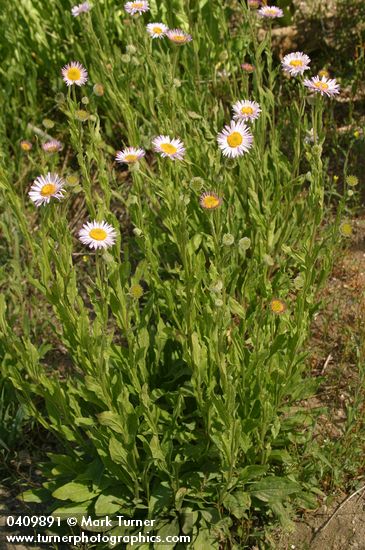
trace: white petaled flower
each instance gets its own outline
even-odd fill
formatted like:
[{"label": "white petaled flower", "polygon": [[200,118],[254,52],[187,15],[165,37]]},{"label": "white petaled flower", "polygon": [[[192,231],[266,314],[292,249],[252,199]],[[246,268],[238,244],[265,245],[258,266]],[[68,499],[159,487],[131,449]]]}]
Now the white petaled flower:
[{"label": "white petaled flower", "polygon": [[62,150],[62,143],[59,141],[55,139],[50,140],[42,144],[42,148],[45,152],[50,153],[54,153],[58,152]]},{"label": "white petaled flower", "polygon": [[261,111],[259,104],[257,102],[248,100],[244,100],[236,102],[233,106],[234,116],[233,115],[234,120],[239,120],[248,121],[257,119],[260,115]]},{"label": "white petaled flower", "polygon": [[148,34],[153,38],[163,38],[166,34],[168,30],[168,28],[165,24],[161,23],[148,23],[146,27]]},{"label": "white petaled flower", "polygon": [[252,147],[253,137],[249,128],[241,121],[237,122],[231,121],[230,125],[226,125],[224,129],[218,134],[217,138],[218,144],[224,156],[235,158],[236,157],[241,156],[245,153]]},{"label": "white petaled flower", "polygon": [[88,74],[85,68],[78,62],[73,61],[63,67],[61,72],[64,81],[66,82],[67,86],[75,85],[80,86],[84,85],[88,79]]},{"label": "white petaled flower", "polygon": [[132,147],[128,147],[119,152],[118,150],[116,157],[116,161],[119,163],[123,163],[132,164],[139,161],[141,158],[145,156],[145,152],[144,150],[139,148],[139,149]]},{"label": "white petaled flower", "polygon": [[330,79],[325,76],[320,77],[316,76],[309,79],[304,80],[304,85],[312,91],[319,93],[323,96],[325,95],[329,97],[338,94],[340,91],[340,86],[337,84],[335,79]]},{"label": "white petaled flower", "polygon": [[263,17],[270,18],[276,18],[281,17],[284,15],[282,9],[276,6],[262,6],[258,11],[259,15]]},{"label": "white petaled flower", "polygon": [[180,29],[168,29],[166,33],[167,37],[173,42],[177,44],[184,44],[188,42],[192,41],[192,36],[189,34]]},{"label": "white petaled flower", "polygon": [[169,136],[161,135],[153,139],[152,143],[155,151],[160,153],[164,157],[168,157],[174,160],[182,160],[185,154],[185,150],[183,142],[179,139],[173,138],[172,140]]},{"label": "white petaled flower", "polygon": [[92,7],[89,2],[86,2],[82,3],[73,7],[72,6],[71,12],[74,17],[76,17],[83,13],[86,13],[90,11]]},{"label": "white petaled flower", "polygon": [[63,194],[64,192],[63,188],[65,184],[64,180],[55,173],[47,173],[47,176],[40,176],[34,180],[34,182],[30,189],[29,193],[30,199],[34,202],[37,207],[43,204],[48,204],[52,198],[59,199],[63,198]]},{"label": "white petaled flower", "polygon": [[307,55],[301,52],[295,52],[286,55],[281,62],[283,70],[291,75],[295,76],[299,74],[303,74],[307,70],[309,69],[310,59]]},{"label": "white petaled flower", "polygon": [[129,1],[131,2],[127,2],[124,6],[124,8],[127,12],[128,13],[132,15],[139,14],[149,11],[149,2],[147,1]]},{"label": "white petaled flower", "polygon": [[88,222],[84,224],[79,232],[79,239],[83,244],[87,245],[91,248],[97,249],[101,248],[105,249],[112,246],[116,242],[117,233],[113,227],[109,224],[104,221],[99,222],[95,221],[91,222]]}]

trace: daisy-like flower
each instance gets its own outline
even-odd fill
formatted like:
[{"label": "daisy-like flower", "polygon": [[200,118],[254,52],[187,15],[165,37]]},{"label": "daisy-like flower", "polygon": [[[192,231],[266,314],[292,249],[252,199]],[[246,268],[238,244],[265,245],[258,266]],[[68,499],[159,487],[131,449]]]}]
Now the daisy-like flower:
[{"label": "daisy-like flower", "polygon": [[39,176],[34,182],[30,189],[29,193],[30,199],[34,202],[37,207],[43,204],[48,204],[52,198],[60,199],[63,198],[63,194],[64,192],[63,188],[65,184],[64,180],[55,173],[47,173],[47,176]]},{"label": "daisy-like flower", "polygon": [[295,52],[285,55],[281,63],[283,70],[293,76],[300,74],[309,69],[310,58],[305,54],[301,52]]},{"label": "daisy-like flower", "polygon": [[304,79],[304,85],[312,91],[319,93],[323,96],[325,95],[329,97],[338,94],[340,90],[340,86],[337,84],[335,79],[329,79],[324,76],[321,79],[318,75],[309,79]]},{"label": "daisy-like flower", "polygon": [[22,140],[20,143],[20,145],[21,149],[25,152],[29,152],[32,148],[33,146],[31,142],[27,140]]},{"label": "daisy-like flower", "polygon": [[117,162],[123,164],[121,163],[132,164],[138,162],[141,158],[145,156],[145,152],[143,149],[139,148],[139,149],[132,147],[128,147],[120,151],[118,151],[116,156],[116,160]]},{"label": "daisy-like flower", "polygon": [[218,134],[217,138],[218,144],[224,155],[225,156],[233,158],[241,156],[245,153],[252,147],[253,137],[248,127],[241,121],[237,122],[231,121],[230,125],[226,125],[224,129]]},{"label": "daisy-like flower", "polygon": [[139,14],[149,11],[150,7],[149,6],[149,2],[147,1],[129,1],[131,2],[127,2],[124,6],[125,11],[128,13],[132,15]]},{"label": "daisy-like flower", "polygon": [[148,34],[153,38],[163,38],[166,34],[168,30],[168,28],[165,24],[161,23],[148,23],[146,27]]},{"label": "daisy-like flower", "polygon": [[78,62],[73,61],[63,67],[61,72],[64,81],[66,82],[67,86],[75,85],[80,86],[84,85],[88,79],[88,74],[85,68]]},{"label": "daisy-like flower", "polygon": [[239,120],[248,121],[257,119],[260,115],[261,110],[259,105],[256,101],[244,100],[236,102],[233,106],[234,116],[233,115],[234,120]]},{"label": "daisy-like flower", "polygon": [[258,11],[259,15],[263,16],[262,17],[274,19],[275,18],[281,17],[284,15],[282,9],[276,6],[262,6]]},{"label": "daisy-like flower", "polygon": [[62,150],[62,143],[59,141],[55,139],[52,139],[42,144],[42,148],[45,152],[50,153],[54,153],[58,152]]},{"label": "daisy-like flower", "polygon": [[109,224],[104,221],[100,222],[94,221],[92,222],[88,222],[84,224],[79,232],[79,239],[83,244],[87,245],[92,249],[97,249],[101,248],[105,249],[114,245],[117,235],[117,233],[113,227]]},{"label": "daisy-like flower", "polygon": [[168,157],[174,160],[182,160],[184,156],[185,152],[185,148],[183,142],[179,139],[173,138],[172,140],[169,136],[161,135],[153,139],[152,143],[155,151],[160,153],[162,157]]},{"label": "daisy-like flower", "polygon": [[209,210],[212,210],[218,208],[222,203],[222,199],[214,192],[206,192],[201,195],[201,196],[199,201],[202,208]]},{"label": "daisy-like flower", "polygon": [[90,11],[92,7],[89,2],[85,2],[83,3],[72,7],[71,12],[74,17],[76,17],[83,13],[86,13]]},{"label": "daisy-like flower", "polygon": [[283,301],[278,298],[273,298],[270,303],[270,308],[273,313],[279,315],[283,314],[286,311],[287,307],[284,301]]},{"label": "daisy-like flower", "polygon": [[171,30],[167,30],[166,34],[169,39],[173,42],[177,44],[184,44],[188,42],[192,41],[192,36],[189,34],[180,29],[169,29]]}]

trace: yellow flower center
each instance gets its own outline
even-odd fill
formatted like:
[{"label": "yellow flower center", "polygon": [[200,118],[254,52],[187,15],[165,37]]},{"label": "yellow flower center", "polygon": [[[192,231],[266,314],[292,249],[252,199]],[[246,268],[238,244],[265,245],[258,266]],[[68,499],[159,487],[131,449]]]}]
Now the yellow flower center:
[{"label": "yellow flower center", "polygon": [[137,9],[143,8],[144,6],[143,2],[135,2],[133,3],[132,4],[132,8]]},{"label": "yellow flower center", "polygon": [[272,15],[276,15],[276,10],[272,8],[268,8],[266,11],[267,14]]},{"label": "yellow flower center", "polygon": [[237,147],[241,145],[243,140],[242,135],[238,132],[234,132],[228,136],[227,139],[228,145],[233,148]]},{"label": "yellow flower center", "polygon": [[275,299],[271,301],[271,310],[275,313],[281,313],[285,310],[285,306],[283,302],[279,300]]},{"label": "yellow flower center", "polygon": [[81,77],[81,72],[79,68],[75,67],[72,67],[68,69],[67,74],[67,78],[72,81],[76,81],[80,79]]},{"label": "yellow flower center", "polygon": [[203,206],[208,209],[217,208],[215,207],[219,206],[220,202],[219,198],[216,197],[212,195],[207,195],[209,196],[204,197],[202,201]]},{"label": "yellow flower center", "polygon": [[53,183],[48,183],[43,186],[40,192],[40,194],[44,197],[48,197],[52,195],[56,192],[57,188],[55,184]]},{"label": "yellow flower center", "polygon": [[58,152],[59,149],[57,145],[50,145],[48,148],[48,152]]},{"label": "yellow flower center", "polygon": [[254,111],[252,107],[248,106],[246,106],[241,109],[241,113],[245,115],[252,115]]},{"label": "yellow flower center", "polygon": [[171,36],[171,39],[176,42],[180,42],[181,43],[186,41],[188,39],[185,36],[181,35],[175,35]]},{"label": "yellow flower center", "polygon": [[104,229],[100,228],[92,228],[89,233],[89,237],[95,240],[99,241],[103,241],[106,239],[107,235],[106,231]]},{"label": "yellow flower center", "polygon": [[169,155],[175,154],[177,151],[177,147],[169,143],[164,143],[160,145],[161,150],[165,153]]},{"label": "yellow flower center", "polygon": [[327,90],[329,87],[327,83],[319,81],[319,82],[314,83],[314,86],[319,89],[323,90]]},{"label": "yellow flower center", "polygon": [[303,61],[298,59],[294,59],[290,61],[289,64],[294,67],[299,67],[303,66]]},{"label": "yellow flower center", "polygon": [[319,76],[323,77],[323,76],[327,77],[329,76],[329,72],[326,70],[324,69],[318,72]]},{"label": "yellow flower center", "polygon": [[163,32],[161,28],[156,26],[154,27],[152,28],[154,29],[152,29],[155,34],[161,34]]},{"label": "yellow flower center", "polygon": [[29,151],[31,148],[30,144],[26,142],[22,142],[24,143],[21,143],[21,148],[25,151]]},{"label": "yellow flower center", "polygon": [[125,162],[127,162],[131,163],[136,162],[138,158],[137,155],[133,154],[127,154],[125,157]]}]

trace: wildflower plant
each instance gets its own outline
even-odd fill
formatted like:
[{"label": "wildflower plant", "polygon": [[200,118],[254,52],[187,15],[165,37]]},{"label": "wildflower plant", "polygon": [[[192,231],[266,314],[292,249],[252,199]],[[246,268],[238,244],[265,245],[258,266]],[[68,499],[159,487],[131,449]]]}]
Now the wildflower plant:
[{"label": "wildflower plant", "polygon": [[[296,454],[311,438],[310,412],[304,422],[299,403],[313,391],[316,382],[306,375],[306,344],[311,320],[317,310],[316,293],[330,269],[339,227],[324,226],[326,173],[323,163],[323,97],[318,93],[312,106],[305,102],[306,85],[297,78],[289,106],[281,95],[283,75],[279,64],[274,68],[269,33],[260,44],[253,21],[257,12],[246,8],[243,25],[233,31],[225,3],[179,3],[173,18],[164,2],[126,2],[123,17],[108,8],[115,3],[93,3],[89,16],[78,16],[77,30],[83,38],[72,43],[77,61],[65,65],[61,74],[69,89],[60,100],[60,68],[70,55],[70,39],[75,21],[69,12],[64,26],[55,0],[49,0],[54,10],[35,0],[30,25],[36,31],[25,38],[16,30],[23,16],[20,7],[10,19],[3,67],[12,68],[24,84],[24,104],[17,85],[8,83],[8,94],[14,93],[26,119],[21,121],[1,90],[5,121],[0,126],[0,178],[6,267],[14,276],[5,299],[0,298],[1,347],[4,358],[2,369],[37,422],[56,436],[62,447],[48,458],[43,488],[25,493],[24,500],[42,500],[56,514],[112,514],[159,519],[157,534],[190,532],[197,548],[217,548],[231,526],[243,523],[254,514],[274,513],[285,524],[290,506],[315,507],[315,483],[306,481]],[[13,144],[30,137],[26,122],[40,120],[47,114],[37,102],[38,94],[57,105],[57,132],[64,146],[59,155],[45,155],[34,146],[15,160]],[[146,23],[162,20],[167,27],[180,26],[165,35],[178,46],[150,38]],[[76,87],[81,85],[89,101],[84,122],[76,115],[82,107]],[[30,53],[19,68],[13,65],[12,48]],[[241,71],[238,60],[251,60],[256,68],[250,77]],[[217,67],[226,62],[231,77],[217,80]],[[128,63],[121,56],[121,45],[135,45],[136,53],[128,51]],[[251,98],[250,103],[236,104],[232,121],[230,109],[238,97]],[[305,132],[313,126],[313,143],[304,144]],[[310,155],[310,181],[306,180],[306,153]],[[37,56],[32,70],[27,67],[33,50]],[[44,28],[59,28],[58,40]],[[322,79],[333,95],[338,87]],[[238,113],[256,121],[249,127]],[[246,535],[233,535],[246,545]],[[118,151],[121,143],[132,145]],[[300,286],[292,283],[300,275]],[[50,26],[53,16],[59,25]]]}]

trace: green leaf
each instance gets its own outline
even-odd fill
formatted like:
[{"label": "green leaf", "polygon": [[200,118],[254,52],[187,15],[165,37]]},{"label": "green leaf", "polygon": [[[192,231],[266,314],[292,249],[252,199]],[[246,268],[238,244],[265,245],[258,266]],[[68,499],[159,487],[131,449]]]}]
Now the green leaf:
[{"label": "green leaf", "polygon": [[95,511],[96,515],[102,516],[115,514],[123,508],[123,503],[113,494],[109,491],[105,491],[100,494],[95,503]]},{"label": "green leaf", "polygon": [[162,482],[159,486],[154,489],[150,497],[149,504],[149,514],[151,518],[155,517],[159,514],[166,508],[168,509],[173,501],[173,493],[167,482]]},{"label": "green leaf", "polygon": [[262,476],[266,473],[268,469],[268,465],[254,465],[250,466],[245,466],[239,474],[239,480],[245,483],[252,480]]},{"label": "green leaf", "polygon": [[246,318],[246,311],[242,305],[232,297],[230,297],[229,300],[229,307],[231,312],[236,315],[243,319]]},{"label": "green leaf", "polygon": [[246,512],[250,507],[251,503],[251,499],[248,493],[241,491],[235,491],[235,492],[227,495],[223,500],[223,504],[230,512],[233,515],[238,519],[245,517]]},{"label": "green leaf", "polygon": [[[169,535],[169,537],[178,536],[180,531],[179,523],[177,519],[178,518],[176,518],[171,521],[166,522],[157,532],[161,539],[166,539]],[[170,544],[166,543],[163,545],[166,550],[172,550],[176,547],[176,543],[172,543]]]},{"label": "green leaf", "polygon": [[219,544],[217,540],[211,535],[208,529],[203,528],[199,530],[198,535],[194,541],[192,546],[193,550],[219,550]]},{"label": "green leaf", "polygon": [[43,503],[49,500],[50,498],[50,493],[46,489],[40,488],[38,489],[34,489],[28,490],[20,494],[18,498],[23,501],[25,502],[32,503]]},{"label": "green leaf", "polygon": [[98,421],[99,419],[100,424],[110,427],[114,431],[120,434],[124,434],[125,428],[121,417],[117,414],[111,411],[106,411],[97,415]]},{"label": "green leaf", "polygon": [[124,445],[118,441],[115,437],[112,436],[109,441],[109,449],[111,457],[114,461],[120,464],[126,464],[127,466],[128,460],[128,452]]},{"label": "green leaf", "polygon": [[89,514],[89,508],[93,501],[89,500],[81,503],[76,504],[70,504],[59,507],[52,511],[52,515],[55,517],[59,517],[64,520],[71,516],[76,516],[79,520],[84,516]]},{"label": "green leaf", "polygon": [[87,500],[96,494],[96,493],[89,489],[89,484],[85,483],[77,482],[70,482],[55,490],[52,494],[53,497],[60,500],[70,500],[73,502],[83,502]]},{"label": "green leaf", "polygon": [[193,111],[187,111],[188,116],[192,119],[199,119],[203,118],[202,115],[199,114]]},{"label": "green leaf", "polygon": [[299,484],[286,478],[281,478],[273,476],[272,477],[268,477],[261,481],[253,483],[248,489],[250,495],[262,501],[270,503],[274,502],[281,501],[291,495],[302,492]]}]

